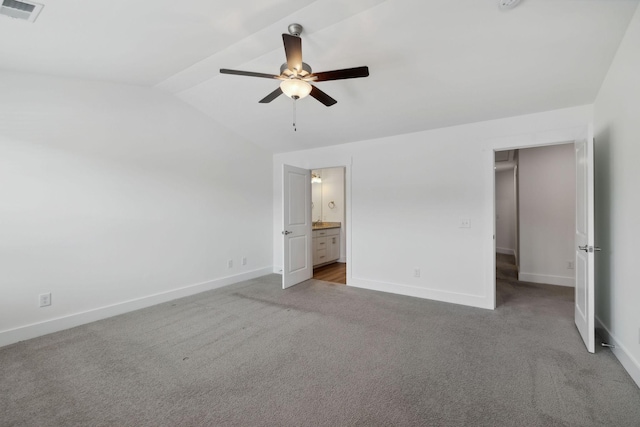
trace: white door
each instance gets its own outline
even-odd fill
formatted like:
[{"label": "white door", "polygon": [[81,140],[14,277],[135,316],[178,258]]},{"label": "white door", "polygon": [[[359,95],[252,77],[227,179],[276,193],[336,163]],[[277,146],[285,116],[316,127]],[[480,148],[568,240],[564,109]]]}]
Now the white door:
[{"label": "white door", "polygon": [[284,165],[283,176],[283,246],[284,250],[283,257],[283,289],[287,288],[309,279],[313,276],[313,268],[311,248],[312,236],[311,203],[311,175],[309,170]]},{"label": "white door", "polygon": [[594,295],[595,287],[594,251],[599,250],[594,243],[594,155],[593,129],[590,125],[587,134],[584,138],[575,141],[576,155],[576,185],[577,189],[576,200],[576,233],[575,238],[576,250],[575,271],[576,275],[575,298],[575,323],[582,337],[589,352],[595,353],[595,325],[594,321],[595,301]]}]

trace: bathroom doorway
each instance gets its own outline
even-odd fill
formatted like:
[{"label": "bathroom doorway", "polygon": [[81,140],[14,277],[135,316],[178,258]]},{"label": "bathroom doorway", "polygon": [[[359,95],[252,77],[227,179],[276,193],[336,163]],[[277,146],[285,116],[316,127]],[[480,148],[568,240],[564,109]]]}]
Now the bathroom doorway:
[{"label": "bathroom doorway", "polygon": [[346,242],[346,192],[345,167],[331,167],[329,168],[315,169],[311,170],[312,200],[312,229],[313,237],[312,241],[313,265],[313,279],[320,280],[337,284],[346,284],[347,271]]}]

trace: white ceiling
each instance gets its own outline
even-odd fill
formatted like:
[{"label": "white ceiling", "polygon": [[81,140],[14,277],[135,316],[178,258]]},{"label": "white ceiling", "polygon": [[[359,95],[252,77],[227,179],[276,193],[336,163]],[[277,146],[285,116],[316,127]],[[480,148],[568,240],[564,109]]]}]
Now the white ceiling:
[{"label": "white ceiling", "polygon": [[[38,0],[46,6],[34,24],[0,16],[0,69],[155,86],[188,102],[234,132],[264,148],[276,152],[310,148],[592,103],[639,0],[525,0],[511,11],[500,11],[497,0],[315,0],[179,0],[117,0],[80,2],[72,0]],[[317,83],[318,87],[339,101],[329,108],[310,97],[297,102],[297,132],[292,131],[292,101],[283,95],[268,105],[257,102],[276,88],[279,81],[218,74],[219,67],[278,74],[284,59],[281,35],[293,21],[303,25],[303,56],[316,72],[367,65],[371,74],[368,78]]]}]

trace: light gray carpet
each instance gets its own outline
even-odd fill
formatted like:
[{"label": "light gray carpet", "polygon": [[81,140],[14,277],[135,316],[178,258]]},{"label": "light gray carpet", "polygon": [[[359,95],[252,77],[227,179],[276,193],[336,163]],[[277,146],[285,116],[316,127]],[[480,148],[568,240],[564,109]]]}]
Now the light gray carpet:
[{"label": "light gray carpet", "polygon": [[311,426],[377,425],[508,426],[640,426],[640,391],[608,350],[588,355],[573,324],[571,289],[500,281],[500,306],[495,312],[311,281],[283,291],[280,287],[280,276],[272,275],[20,343],[0,349],[0,426]]}]

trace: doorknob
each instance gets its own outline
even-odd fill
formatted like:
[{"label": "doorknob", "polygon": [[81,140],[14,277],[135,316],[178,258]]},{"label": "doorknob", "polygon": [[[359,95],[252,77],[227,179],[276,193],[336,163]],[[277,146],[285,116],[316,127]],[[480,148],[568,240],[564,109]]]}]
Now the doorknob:
[{"label": "doorknob", "polygon": [[291,231],[285,231],[287,230],[281,232],[283,233],[281,234],[286,235],[294,233]]},{"label": "doorknob", "polygon": [[589,245],[585,245],[583,246],[578,246],[578,249],[587,252],[589,251],[588,246]]},{"label": "doorknob", "polygon": [[578,249],[587,252],[591,253],[595,251],[601,251],[601,249],[602,248],[585,245],[583,246],[578,246]]}]

